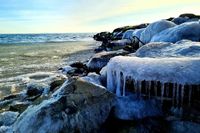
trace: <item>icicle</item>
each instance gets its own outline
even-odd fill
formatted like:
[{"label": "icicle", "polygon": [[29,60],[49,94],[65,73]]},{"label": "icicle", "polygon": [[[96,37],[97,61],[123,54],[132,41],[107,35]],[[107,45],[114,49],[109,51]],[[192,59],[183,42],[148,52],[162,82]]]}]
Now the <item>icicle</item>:
[{"label": "icicle", "polygon": [[148,90],[149,84],[148,86],[148,81],[145,81],[145,93],[148,94]]},{"label": "icicle", "polygon": [[135,80],[135,91],[137,94],[138,90],[138,82],[139,81]]},{"label": "icicle", "polygon": [[142,81],[138,81],[138,88],[139,92],[138,90],[139,96],[140,97],[141,97],[141,93],[142,85]]},{"label": "icicle", "polygon": [[154,87],[155,95],[157,98],[157,81],[154,81]]},{"label": "icicle", "polygon": [[161,101],[163,105],[163,103],[164,91],[165,90],[164,87],[164,83],[161,83]]},{"label": "icicle", "polygon": [[109,70],[107,72],[107,87],[110,91],[114,91],[113,88],[114,90],[113,83],[113,73],[112,75],[113,72]]},{"label": "icicle", "polygon": [[192,87],[193,86],[189,85],[189,106],[191,106],[191,99],[192,91]]},{"label": "icicle", "polygon": [[126,88],[125,89],[126,85],[126,75],[124,75],[123,78],[123,96],[125,96],[125,92]]},{"label": "icicle", "polygon": [[169,97],[169,83],[167,83],[166,86],[166,96]]},{"label": "icicle", "polygon": [[184,95],[184,83],[181,88],[181,107],[183,107]]},{"label": "icicle", "polygon": [[177,86],[176,98],[177,108],[179,105],[179,91],[180,85],[178,83]]},{"label": "icicle", "polygon": [[151,94],[150,96],[151,88],[151,81],[149,81],[148,88],[148,95],[150,100],[150,98]]},{"label": "icicle", "polygon": [[116,79],[117,77],[117,81],[116,94],[117,96],[121,96],[121,89],[120,91],[121,87],[121,79],[120,72],[118,72],[116,76],[117,76]]},{"label": "icicle", "polygon": [[173,85],[172,90],[173,88],[172,92],[173,90],[172,101],[172,105],[174,108],[174,103],[176,92],[176,84],[174,82]]}]

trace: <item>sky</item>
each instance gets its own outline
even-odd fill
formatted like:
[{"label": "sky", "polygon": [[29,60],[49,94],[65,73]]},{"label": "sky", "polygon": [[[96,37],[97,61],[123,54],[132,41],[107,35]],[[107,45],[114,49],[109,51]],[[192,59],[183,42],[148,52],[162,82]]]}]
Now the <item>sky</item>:
[{"label": "sky", "polygon": [[200,0],[0,0],[0,33],[59,33],[90,32],[111,31],[118,27],[156,21],[162,19],[179,16],[179,14],[184,13],[194,13],[200,15]]}]

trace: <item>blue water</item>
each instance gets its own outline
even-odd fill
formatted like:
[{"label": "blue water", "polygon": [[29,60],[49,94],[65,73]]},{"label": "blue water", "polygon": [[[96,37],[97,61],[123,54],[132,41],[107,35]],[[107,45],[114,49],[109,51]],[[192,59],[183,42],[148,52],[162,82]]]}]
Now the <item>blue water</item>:
[{"label": "blue water", "polygon": [[55,34],[0,34],[0,44],[15,44],[30,43],[28,44],[37,43],[51,43],[62,42],[79,41],[88,41],[92,40],[93,33],[57,33]]}]

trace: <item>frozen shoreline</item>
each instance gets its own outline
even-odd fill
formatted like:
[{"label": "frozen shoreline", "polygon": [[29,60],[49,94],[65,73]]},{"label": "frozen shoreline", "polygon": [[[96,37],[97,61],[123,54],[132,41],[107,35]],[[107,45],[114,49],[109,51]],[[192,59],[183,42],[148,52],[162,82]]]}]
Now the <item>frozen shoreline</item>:
[{"label": "frozen shoreline", "polygon": [[[71,42],[59,43],[55,43],[36,45],[37,44],[27,46],[21,45],[23,46],[8,46],[11,50],[7,53],[2,49],[6,50],[6,46],[0,46],[2,50],[0,60],[4,62],[0,65],[0,89],[1,93],[0,95],[1,97],[7,95],[11,93],[13,93],[12,90],[14,86],[16,90],[15,93],[20,91],[24,89],[23,83],[22,81],[26,79],[29,75],[39,72],[47,73],[50,72],[57,73],[59,68],[63,66],[68,65],[73,62],[76,61],[84,61],[90,58],[93,54],[94,49],[95,45],[95,41],[87,41],[83,42]],[[37,46],[41,49],[36,48]],[[30,56],[31,53],[35,53],[31,55]],[[6,60],[4,59],[7,58]]]}]

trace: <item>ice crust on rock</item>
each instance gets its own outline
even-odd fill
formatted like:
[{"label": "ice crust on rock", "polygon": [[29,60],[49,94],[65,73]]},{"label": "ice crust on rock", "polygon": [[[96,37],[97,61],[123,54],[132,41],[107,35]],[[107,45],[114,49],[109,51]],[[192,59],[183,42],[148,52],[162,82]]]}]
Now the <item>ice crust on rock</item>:
[{"label": "ice crust on rock", "polygon": [[152,23],[146,27],[144,31],[141,33],[140,39],[144,44],[145,42],[145,44],[150,42],[152,37],[157,34],[164,30],[165,30],[172,27],[176,26],[177,25],[173,23],[173,22],[165,20],[159,20],[161,21],[157,21],[153,23]]},{"label": "ice crust on rock", "polygon": [[151,41],[149,42],[168,42],[177,43],[175,42],[179,41],[183,39],[186,39],[194,41],[200,41],[200,21],[195,21],[197,22],[187,22],[180,25],[175,26],[171,28],[169,28],[159,33],[152,37]]},{"label": "ice crust on rock", "polygon": [[126,94],[126,84],[127,78],[132,78],[130,79],[134,80],[134,84],[140,93],[141,87],[142,80],[143,81],[160,81],[163,86],[161,89],[165,89],[164,86],[165,83],[172,83],[179,87],[181,86],[193,84],[199,85],[200,83],[200,72],[198,68],[199,68],[200,64],[200,57],[192,58],[187,57],[183,58],[150,58],[128,57],[118,56],[111,59],[107,66],[107,88],[111,91],[116,93],[116,95],[121,96],[125,96]]},{"label": "ice crust on rock", "polygon": [[145,45],[140,48],[136,51],[136,56],[139,57],[200,57],[200,42],[194,42],[187,40],[183,40],[173,44],[174,43],[162,42],[153,42]]},{"label": "ice crust on rock", "polygon": [[131,38],[133,33],[134,33],[135,30],[127,30],[123,35],[122,39],[130,39]]}]

